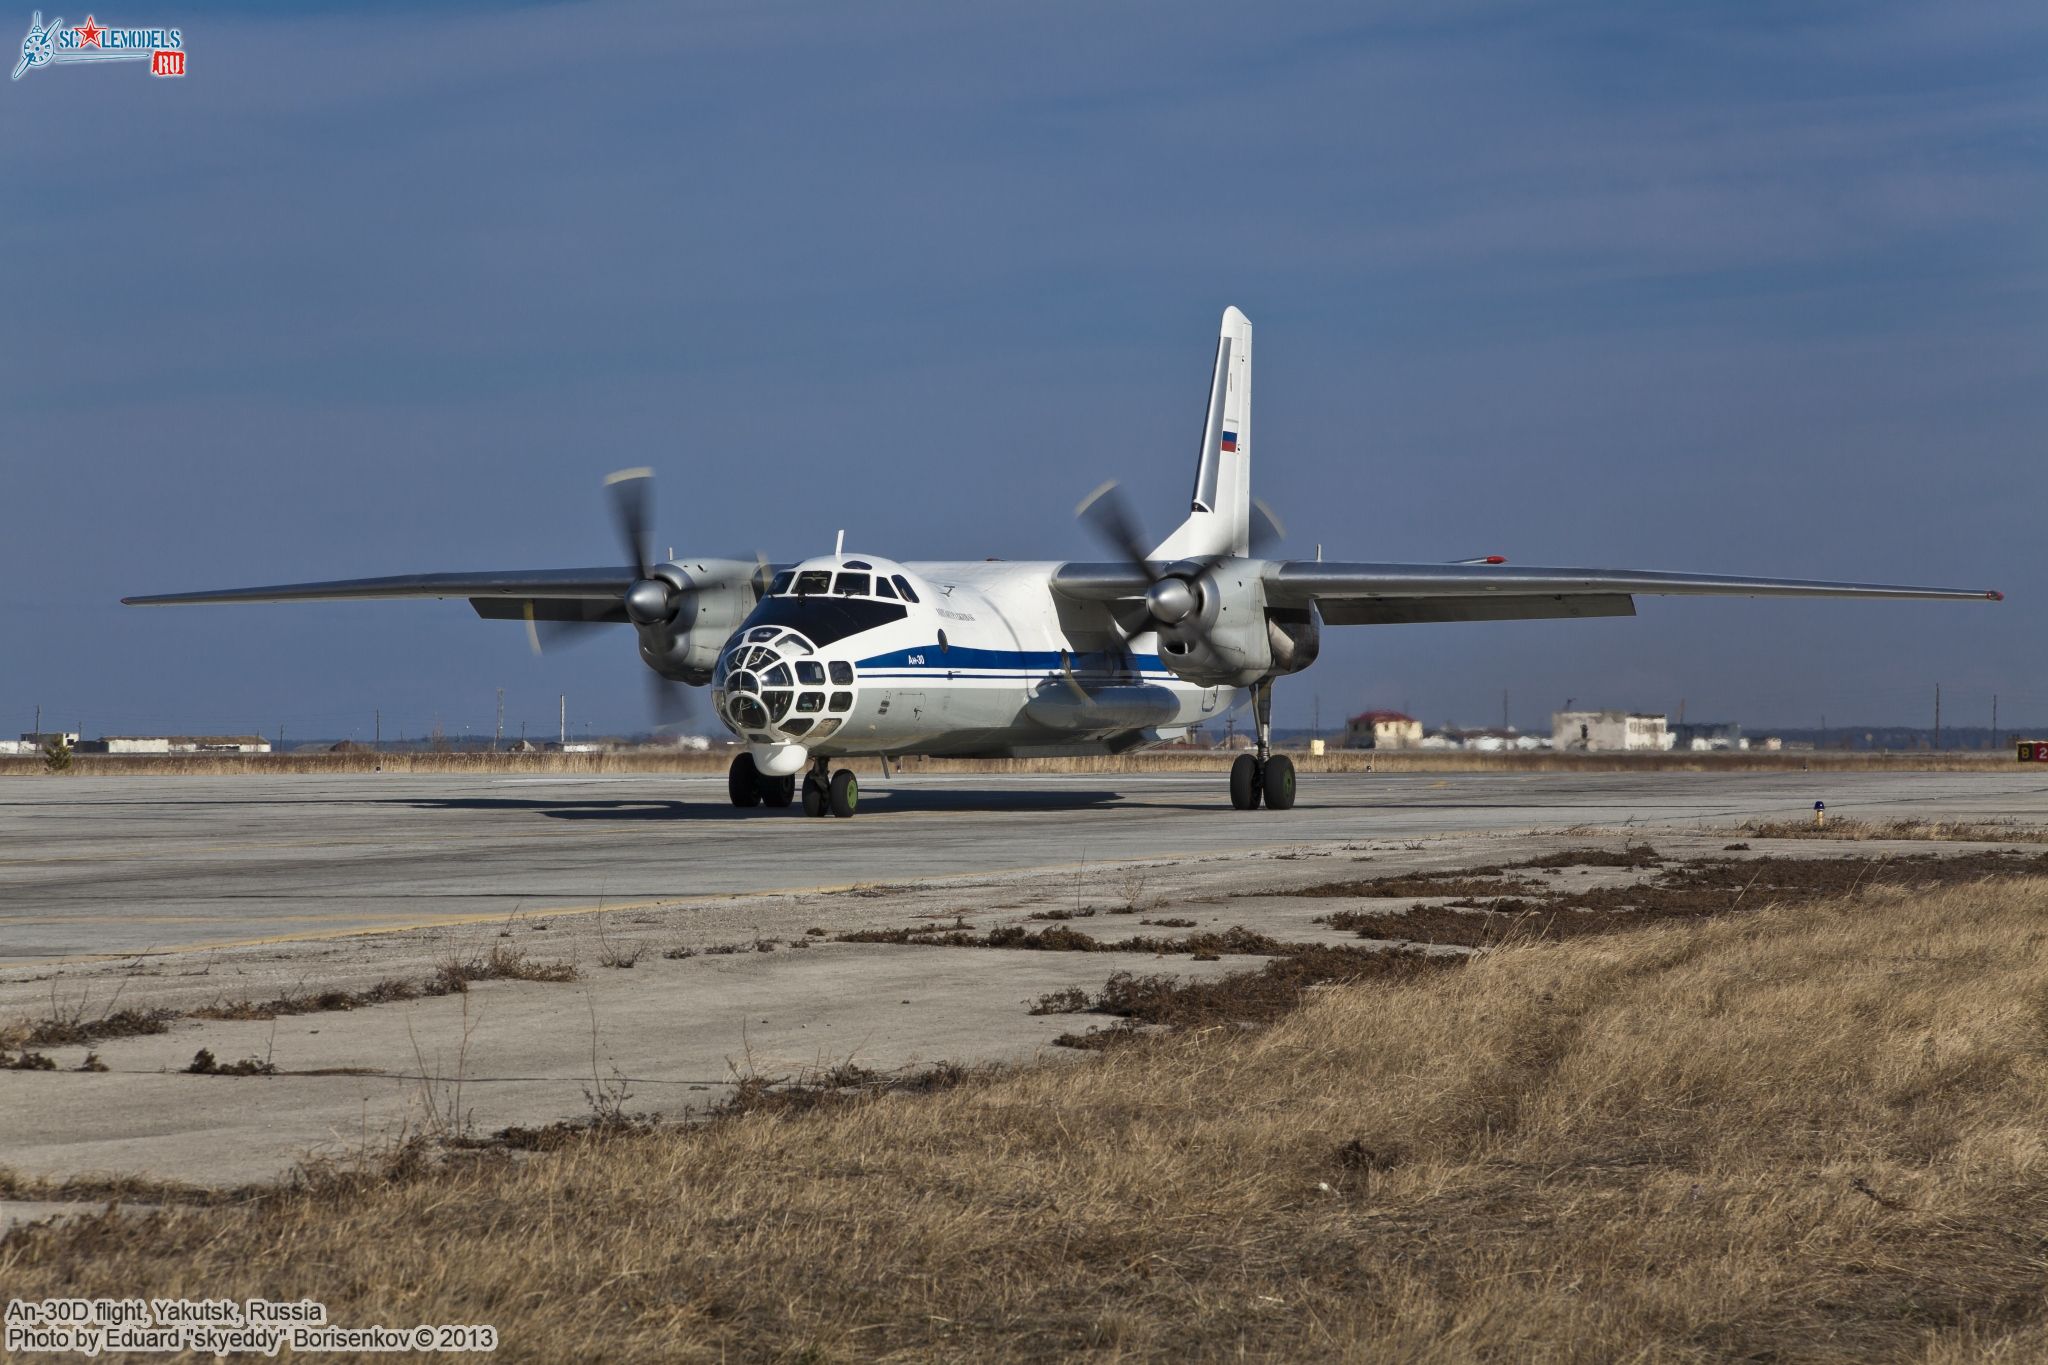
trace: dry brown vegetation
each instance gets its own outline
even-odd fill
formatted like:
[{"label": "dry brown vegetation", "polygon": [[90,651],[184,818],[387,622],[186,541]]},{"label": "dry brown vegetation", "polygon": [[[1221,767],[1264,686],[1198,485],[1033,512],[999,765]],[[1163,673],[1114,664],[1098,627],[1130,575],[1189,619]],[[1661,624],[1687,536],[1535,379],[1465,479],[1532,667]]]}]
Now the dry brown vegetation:
[{"label": "dry brown vegetation", "polygon": [[[1765,856],[1742,859],[1706,858],[1667,864],[1651,849],[1639,845],[1603,864],[1649,871],[1649,876],[1629,882],[1581,887],[1565,880],[1542,885],[1474,882],[1471,873],[1443,873],[1368,879],[1309,888],[1301,895],[1374,898],[1462,894],[1445,905],[1416,904],[1403,910],[1350,909],[1318,917],[1318,921],[1367,939],[1483,948],[1524,939],[1579,937],[1633,930],[1658,920],[1707,918],[1767,905],[1798,906],[1877,887],[1923,888],[1980,882],[1988,878],[2048,874],[2048,856],[2005,851],[1819,858]],[[1595,854],[1583,851],[1475,871],[1486,874],[1527,867],[1565,868]],[[1500,888],[1459,894],[1448,889],[1470,884]]]},{"label": "dry brown vegetation", "polygon": [[[1300,772],[1491,772],[2006,771],[2024,777],[2031,766],[2015,762],[2010,751],[1621,753],[1479,752],[1432,750],[1333,750],[1322,756],[1288,750]],[[601,753],[380,752],[366,747],[342,752],[139,756],[78,754],[55,780],[70,775],[101,776],[285,775],[370,773],[417,774],[504,772],[589,773],[724,773],[733,751],[722,746],[700,752],[648,746]],[[1225,772],[1237,754],[1234,750],[1168,749],[1091,757],[1000,759],[904,759],[897,765],[911,772],[959,773]],[[0,756],[0,776],[43,775],[46,767],[42,756]],[[849,760],[863,772],[873,772],[872,760]]]},{"label": "dry brown vegetation", "polygon": [[421,998],[463,993],[474,981],[509,980],[562,983],[578,980],[580,973],[573,963],[537,959],[522,951],[499,944],[480,954],[450,957],[425,979],[389,978],[357,991],[334,988],[292,991],[270,999],[222,999],[186,1010],[117,1008],[89,1018],[84,1003],[57,1010],[42,1019],[20,1021],[0,1028],[0,1047],[81,1045],[104,1040],[168,1032],[169,1023],[182,1018],[228,1021],[257,1021],[324,1012],[342,1011]]},{"label": "dry brown vegetation", "polygon": [[248,1202],[18,1231],[0,1243],[0,1279],[14,1295],[314,1296],[341,1322],[495,1322],[505,1359],[1353,1358],[1415,1361],[2030,1360],[2048,1355],[2042,1252],[2048,1225],[2048,881],[2033,878],[1916,888],[1865,885],[1853,896],[1593,939],[1516,945],[1447,970],[1314,991],[1264,1029],[1202,1027],[1107,1052],[1091,1064],[948,1076],[922,1093],[856,1083],[841,1102],[756,1104],[702,1127],[580,1136],[532,1158],[491,1157],[336,1174]]},{"label": "dry brown vegetation", "polygon": [[1758,838],[1797,839],[1934,841],[2048,844],[2048,828],[2009,821],[1934,821],[1915,819],[1878,820],[1835,819],[1820,827],[1809,821],[1745,822],[1738,831]]}]

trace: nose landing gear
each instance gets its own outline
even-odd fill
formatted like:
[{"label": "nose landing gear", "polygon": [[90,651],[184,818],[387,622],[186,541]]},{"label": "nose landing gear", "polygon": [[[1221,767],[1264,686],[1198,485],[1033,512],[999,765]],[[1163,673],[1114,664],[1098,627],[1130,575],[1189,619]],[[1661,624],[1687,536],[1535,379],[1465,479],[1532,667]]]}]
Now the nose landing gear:
[{"label": "nose landing gear", "polygon": [[1290,810],[1295,803],[1296,781],[1294,766],[1288,757],[1271,753],[1271,679],[1265,679],[1253,686],[1253,707],[1257,736],[1256,751],[1239,755],[1230,771],[1230,795],[1233,808],[1239,810],[1256,809],[1262,802],[1271,810]]},{"label": "nose landing gear", "polygon": [[731,804],[737,808],[750,808],[758,805],[773,808],[787,808],[795,798],[795,780],[793,776],[776,778],[760,773],[751,754],[743,751],[734,757],[728,772],[728,788]]}]

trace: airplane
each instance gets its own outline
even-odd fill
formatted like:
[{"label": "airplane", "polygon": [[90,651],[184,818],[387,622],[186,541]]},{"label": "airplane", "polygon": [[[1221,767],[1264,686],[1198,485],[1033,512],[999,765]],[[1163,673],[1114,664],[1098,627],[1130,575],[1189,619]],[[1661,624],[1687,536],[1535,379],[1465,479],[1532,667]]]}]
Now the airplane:
[{"label": "airplane", "polygon": [[1438,564],[1271,559],[1278,524],[1252,496],[1252,323],[1234,306],[1222,315],[1189,513],[1171,535],[1151,545],[1114,482],[1095,491],[1077,513],[1118,554],[1108,561],[905,562],[844,549],[790,563],[683,557],[655,563],[650,552],[651,469],[622,470],[606,479],[629,560],[623,567],[407,575],[123,598],[130,605],[466,597],[481,618],[525,622],[533,644],[592,625],[630,624],[658,689],[710,686],[712,710],[742,744],[728,770],[728,797],[736,808],[800,808],[808,816],[852,817],[861,794],[846,758],[957,757],[1050,757],[1120,753],[1174,740],[1228,710],[1239,689],[1249,689],[1257,743],[1234,760],[1227,785],[1233,810],[1293,808],[1297,783],[1292,761],[1271,748],[1272,684],[1316,661],[1324,626],[1633,616],[1638,594],[2003,600],[1998,591],[1612,569],[1509,566],[1498,556]]}]

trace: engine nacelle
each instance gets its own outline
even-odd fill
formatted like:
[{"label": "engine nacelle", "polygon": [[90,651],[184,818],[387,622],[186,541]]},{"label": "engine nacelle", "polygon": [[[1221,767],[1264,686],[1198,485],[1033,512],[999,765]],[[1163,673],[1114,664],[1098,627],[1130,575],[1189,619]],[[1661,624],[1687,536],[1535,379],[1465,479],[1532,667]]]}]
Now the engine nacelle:
[{"label": "engine nacelle", "polygon": [[1193,579],[1199,600],[1196,610],[1178,624],[1157,626],[1162,664],[1178,677],[1205,687],[1247,687],[1275,671],[1274,633],[1269,629],[1261,560],[1230,559]]},{"label": "engine nacelle", "polygon": [[1316,607],[1312,601],[1306,608],[1267,608],[1267,624],[1275,674],[1290,674],[1302,671],[1315,661],[1319,655],[1322,623]]},{"label": "engine nacelle", "polygon": [[672,618],[650,625],[637,625],[641,658],[663,677],[694,685],[708,684],[717,660],[734,632],[751,611],[764,588],[756,562],[708,559],[657,565],[652,575],[676,588],[678,605]]}]

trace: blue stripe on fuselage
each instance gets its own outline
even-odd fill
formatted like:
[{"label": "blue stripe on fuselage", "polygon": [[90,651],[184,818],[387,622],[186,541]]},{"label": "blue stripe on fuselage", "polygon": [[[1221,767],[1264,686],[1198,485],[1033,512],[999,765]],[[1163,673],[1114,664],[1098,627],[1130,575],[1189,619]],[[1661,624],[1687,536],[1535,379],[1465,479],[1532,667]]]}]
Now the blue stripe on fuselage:
[{"label": "blue stripe on fuselage", "polygon": [[[915,669],[954,671],[992,669],[1058,673],[1063,671],[1063,652],[984,649],[956,645],[944,650],[935,644],[890,651],[856,661],[859,669]],[[1064,658],[1076,673],[1128,673],[1134,671],[1164,671],[1159,655],[1114,655],[1099,651],[1086,653],[1068,652]]]}]

